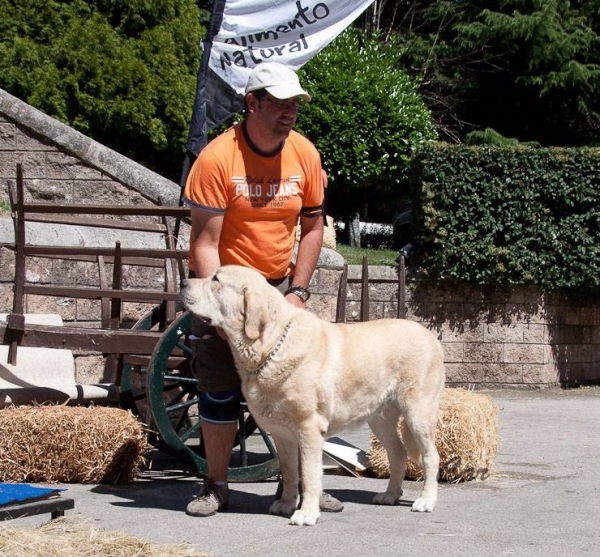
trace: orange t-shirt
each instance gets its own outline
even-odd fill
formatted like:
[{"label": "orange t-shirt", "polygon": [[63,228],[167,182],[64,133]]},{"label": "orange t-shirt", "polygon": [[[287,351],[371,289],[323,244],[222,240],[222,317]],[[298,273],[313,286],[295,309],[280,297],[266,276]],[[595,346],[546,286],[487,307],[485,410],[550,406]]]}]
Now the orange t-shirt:
[{"label": "orange t-shirt", "polygon": [[[300,213],[317,216],[321,214],[324,195],[322,180],[320,155],[312,143],[297,132],[291,131],[281,151],[273,157],[260,156],[247,143],[240,123],[220,135],[203,149],[190,170],[183,196],[183,202],[193,208],[225,215],[219,243],[220,265],[235,264],[253,268],[269,279],[283,278],[294,272],[291,261],[295,242],[295,231]],[[190,253],[189,267],[194,270],[193,253]]]}]

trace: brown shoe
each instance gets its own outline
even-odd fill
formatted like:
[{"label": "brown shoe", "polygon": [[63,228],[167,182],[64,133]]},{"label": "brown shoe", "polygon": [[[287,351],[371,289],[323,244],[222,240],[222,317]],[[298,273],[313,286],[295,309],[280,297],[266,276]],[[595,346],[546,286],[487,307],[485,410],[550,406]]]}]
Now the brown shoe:
[{"label": "brown shoe", "polygon": [[226,509],[229,503],[229,489],[227,485],[215,485],[212,479],[207,479],[203,484],[202,488],[198,496],[192,501],[188,505],[186,509],[186,514],[191,516],[202,517],[207,517],[216,514],[218,511]]},{"label": "brown shoe", "polygon": [[319,507],[322,512],[341,512],[344,507],[343,503],[334,497],[330,494],[326,492],[322,492],[319,502]]},{"label": "brown shoe", "polygon": [[[323,491],[320,497],[319,503],[320,511],[323,512],[341,512],[344,507],[343,503],[338,500],[330,494]],[[275,497],[278,501],[281,497],[283,489],[283,483],[280,478],[278,485]]]}]

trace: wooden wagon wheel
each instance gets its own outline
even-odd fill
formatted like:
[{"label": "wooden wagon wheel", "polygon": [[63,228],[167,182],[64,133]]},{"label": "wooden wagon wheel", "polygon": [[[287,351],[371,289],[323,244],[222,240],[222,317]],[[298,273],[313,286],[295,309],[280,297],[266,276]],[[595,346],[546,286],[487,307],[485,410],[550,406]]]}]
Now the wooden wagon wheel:
[{"label": "wooden wagon wheel", "polygon": [[[191,350],[190,345],[191,315],[187,312],[180,315],[165,331],[155,348],[150,362],[146,379],[146,391],[152,422],[158,433],[161,443],[202,477],[207,475],[207,467],[203,454],[198,413],[198,400],[197,381],[191,372],[190,365]],[[263,480],[279,474],[279,461],[272,441],[266,433],[258,428],[251,415],[242,407],[236,446],[233,450],[228,474],[229,480],[238,482]]]}]

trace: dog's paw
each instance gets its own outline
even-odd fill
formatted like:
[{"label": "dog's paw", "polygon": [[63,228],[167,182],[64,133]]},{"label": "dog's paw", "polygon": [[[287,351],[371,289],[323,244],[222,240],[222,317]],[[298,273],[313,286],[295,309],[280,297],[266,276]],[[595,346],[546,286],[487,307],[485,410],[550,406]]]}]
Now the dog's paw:
[{"label": "dog's paw", "polygon": [[402,495],[402,491],[398,494],[385,492],[376,494],[372,500],[373,504],[380,505],[389,505],[391,506],[399,504]]},{"label": "dog's paw", "polygon": [[411,510],[414,512],[432,512],[436,505],[437,501],[433,498],[424,497],[422,496],[417,499],[413,504]]},{"label": "dog's paw", "polygon": [[303,526],[301,525],[311,526],[316,524],[319,518],[320,514],[319,512],[308,512],[301,509],[298,509],[292,516],[290,520],[290,524],[293,525]]},{"label": "dog's paw", "polygon": [[275,501],[269,508],[269,514],[279,515],[288,517],[292,515],[296,509],[296,505],[295,501],[284,501],[280,499]]}]

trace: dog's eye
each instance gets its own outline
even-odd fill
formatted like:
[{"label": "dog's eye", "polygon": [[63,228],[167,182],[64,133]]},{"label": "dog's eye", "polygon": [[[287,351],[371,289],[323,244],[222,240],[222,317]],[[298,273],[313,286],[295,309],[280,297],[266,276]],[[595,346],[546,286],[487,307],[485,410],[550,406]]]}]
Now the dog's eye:
[{"label": "dog's eye", "polygon": [[215,282],[219,282],[218,276],[215,273],[212,278],[212,281]]}]

